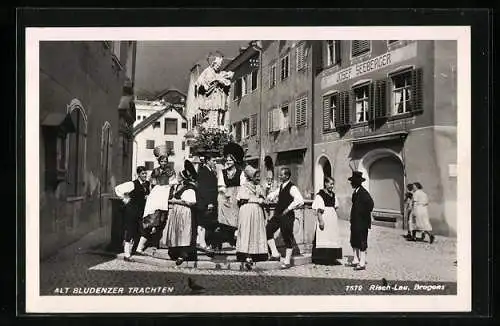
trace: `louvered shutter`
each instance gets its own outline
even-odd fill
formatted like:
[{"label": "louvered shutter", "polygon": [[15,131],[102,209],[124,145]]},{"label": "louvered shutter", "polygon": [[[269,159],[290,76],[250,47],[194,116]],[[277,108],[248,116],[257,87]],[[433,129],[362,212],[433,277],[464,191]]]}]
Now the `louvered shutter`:
[{"label": "louvered shutter", "polygon": [[331,109],[331,96],[325,96],[323,99],[323,131],[324,133],[330,130]]},{"label": "louvered shutter", "polygon": [[422,112],[424,107],[423,106],[423,98],[422,77],[423,73],[421,68],[416,68],[411,73],[412,91],[410,100],[411,106],[410,108],[412,112]]},{"label": "louvered shutter", "polygon": [[370,121],[375,119],[375,114],[376,98],[375,93],[376,95],[377,81],[373,81],[375,82],[371,82],[368,86],[368,106],[366,114],[365,112],[365,117],[367,114],[367,118],[366,120]]},{"label": "louvered shutter", "polygon": [[335,53],[334,64],[336,64],[340,62],[341,50],[340,52],[341,44],[340,40],[336,40],[335,42],[334,40],[334,51]]},{"label": "louvered shutter", "polygon": [[307,115],[308,103],[308,99],[309,98],[305,97],[302,99],[302,103],[301,120],[302,118],[301,122],[303,126],[307,126]]},{"label": "louvered shutter", "polygon": [[355,96],[353,90],[351,90],[346,92],[345,96],[344,105],[344,117],[343,122],[345,126],[351,125],[350,124],[352,120],[352,112],[354,109]]},{"label": "louvered shutter", "polygon": [[251,125],[251,136],[255,136],[257,133],[257,114],[253,114],[251,117],[250,121]]},{"label": "louvered shutter", "polygon": [[305,64],[304,58],[305,56],[305,46],[306,45],[302,44],[298,46],[296,50],[296,61],[297,71],[298,71],[304,68]]},{"label": "louvered shutter", "polygon": [[268,132],[270,133],[274,130],[272,129],[273,127],[273,111],[271,110],[272,111],[268,111]]},{"label": "louvered shutter", "polygon": [[338,107],[337,113],[335,116],[335,121],[334,121],[336,129],[337,128],[341,127],[345,124],[343,124],[344,114],[345,116],[344,107],[344,102],[345,92],[340,92],[338,96],[338,102],[337,109]]},{"label": "louvered shutter", "polygon": [[387,117],[387,111],[386,90],[386,86],[387,84],[385,80],[380,80],[378,81],[377,81],[375,97],[375,119],[382,119]]},{"label": "louvered shutter", "polygon": [[369,51],[370,49],[370,41],[368,40],[353,40],[352,43],[352,57],[354,57],[362,54]]}]

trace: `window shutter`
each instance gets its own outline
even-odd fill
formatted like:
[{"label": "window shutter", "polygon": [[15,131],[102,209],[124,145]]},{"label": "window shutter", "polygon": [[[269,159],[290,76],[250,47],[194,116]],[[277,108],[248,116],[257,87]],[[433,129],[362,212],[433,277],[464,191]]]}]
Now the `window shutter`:
[{"label": "window shutter", "polygon": [[334,52],[335,56],[334,61],[335,59],[334,64],[340,63],[340,54],[341,56],[340,49],[341,45],[340,40],[336,40],[335,42],[334,40]]},{"label": "window shutter", "polygon": [[370,85],[368,85],[368,101],[369,105],[367,115],[368,113],[368,121],[373,120],[375,120],[375,113],[376,101],[375,97],[377,85],[377,81],[375,81],[370,83]]},{"label": "window shutter", "polygon": [[273,131],[272,128],[273,127],[272,122],[273,124],[272,119],[272,110],[270,111],[268,111],[268,132],[271,133]]},{"label": "window shutter", "polygon": [[298,71],[304,68],[305,64],[304,58],[305,52],[305,46],[306,45],[302,44],[298,46],[296,50],[296,66],[297,66],[296,70]]},{"label": "window shutter", "polygon": [[355,99],[354,92],[355,91],[351,90],[346,92],[345,96],[344,105],[344,117],[343,121],[344,125],[348,126],[351,122],[351,118],[352,114],[351,113],[354,109],[354,105]]},{"label": "window shutter", "polygon": [[280,124],[279,126],[280,121],[279,116],[279,109],[275,108],[273,110],[273,131],[279,131],[280,129]]},{"label": "window shutter", "polygon": [[343,124],[344,114],[345,116],[344,108],[345,96],[345,92],[340,92],[338,96],[338,103],[337,108],[338,106],[337,114],[335,115],[335,119],[334,123],[336,128],[341,127],[345,124]]},{"label": "window shutter", "polygon": [[330,130],[331,108],[330,110],[331,98],[330,96],[327,96],[323,98],[323,131],[324,133]]},{"label": "window shutter", "polygon": [[387,116],[387,111],[388,113],[387,107],[386,86],[387,84],[385,80],[378,80],[377,83],[375,98],[376,102],[375,103],[375,119],[384,118],[388,117]]},{"label": "window shutter", "polygon": [[354,57],[369,51],[370,49],[370,40],[353,40],[352,43],[352,57]]},{"label": "window shutter", "polygon": [[423,96],[422,81],[422,77],[423,73],[421,68],[417,68],[412,71],[411,76],[412,85],[411,100],[410,98],[411,104],[411,108],[410,108],[412,112],[423,112]]},{"label": "window shutter", "polygon": [[250,134],[251,136],[255,136],[257,133],[257,116],[256,114],[252,114],[250,118]]},{"label": "window shutter", "polygon": [[302,125],[307,126],[307,114],[308,102],[308,98],[306,97],[305,96],[302,100],[302,110],[301,114],[302,122],[301,120]]}]

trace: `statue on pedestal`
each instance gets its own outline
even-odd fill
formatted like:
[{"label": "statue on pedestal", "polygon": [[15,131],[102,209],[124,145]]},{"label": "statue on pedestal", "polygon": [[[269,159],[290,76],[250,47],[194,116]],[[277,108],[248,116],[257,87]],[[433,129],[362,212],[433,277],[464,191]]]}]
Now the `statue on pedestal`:
[{"label": "statue on pedestal", "polygon": [[204,121],[202,124],[203,127],[209,129],[213,128],[224,129],[225,119],[225,114],[228,108],[227,102],[232,78],[234,73],[230,71],[221,71],[223,56],[221,53],[217,52],[214,54],[210,54],[208,58],[209,65],[199,76],[195,84],[195,97],[197,97],[200,104],[200,109],[203,113]]}]

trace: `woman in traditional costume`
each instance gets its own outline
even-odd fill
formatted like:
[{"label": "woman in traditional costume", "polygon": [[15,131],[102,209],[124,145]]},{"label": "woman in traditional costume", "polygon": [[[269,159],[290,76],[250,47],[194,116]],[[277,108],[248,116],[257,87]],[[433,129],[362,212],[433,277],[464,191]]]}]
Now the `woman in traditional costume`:
[{"label": "woman in traditional costume", "polygon": [[248,270],[251,270],[254,262],[263,261],[268,261],[268,253],[266,231],[266,219],[263,208],[265,200],[265,191],[260,185],[260,172],[248,164],[244,169],[245,177],[249,180],[240,187],[238,192],[236,198],[240,207],[239,212],[237,235],[236,250],[237,260],[243,263]]},{"label": "woman in traditional costume", "polygon": [[181,265],[184,261],[191,260],[196,260],[196,201],[196,183],[197,173],[194,167],[190,161],[186,160],[184,164],[184,170],[179,173],[178,178],[179,183],[176,187],[169,201],[171,206],[167,223],[162,240],[168,248],[168,253],[171,259],[176,261],[176,265]]},{"label": "woman in traditional costume", "polygon": [[137,249],[137,253],[142,254],[148,240],[150,240],[152,246],[158,248],[163,229],[164,229],[168,213],[168,200],[170,193],[170,188],[172,184],[176,184],[175,172],[168,164],[169,149],[164,145],[155,148],[153,152],[157,158],[160,166],[152,170],[150,178],[152,188],[150,194],[147,198],[143,216],[141,238]]},{"label": "woman in traditional costume", "polygon": [[337,263],[337,260],[342,258],[342,248],[339,243],[338,226],[338,218],[336,210],[338,207],[338,202],[333,189],[335,183],[333,179],[327,176],[324,180],[324,188],[320,190],[313,201],[312,208],[315,212],[317,217],[317,222],[314,243],[313,241],[312,260],[313,263],[318,264],[333,265]]},{"label": "woman in traditional costume", "polygon": [[218,175],[218,188],[219,192],[218,199],[218,227],[216,231],[217,246],[220,251],[224,242],[228,242],[232,246],[236,246],[236,232],[238,225],[238,219],[239,209],[236,195],[241,185],[245,183],[246,179],[241,166],[242,164],[244,153],[243,149],[237,143],[228,143],[223,150],[223,155],[225,159],[225,168],[219,170]]}]

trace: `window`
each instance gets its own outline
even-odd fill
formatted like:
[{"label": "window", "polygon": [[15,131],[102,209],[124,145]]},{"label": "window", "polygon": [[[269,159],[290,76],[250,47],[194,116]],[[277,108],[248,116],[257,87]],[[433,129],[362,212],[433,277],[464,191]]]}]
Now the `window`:
[{"label": "window", "polygon": [[247,80],[247,76],[243,76],[241,79],[241,95],[242,97],[246,95],[247,93],[247,89],[248,85]]},{"label": "window", "polygon": [[172,141],[166,141],[165,145],[166,145],[167,152],[174,152],[174,142]]},{"label": "window", "polygon": [[276,78],[277,80],[276,71],[276,64],[273,64],[270,68],[270,73],[269,78],[270,76],[269,83],[269,88],[273,88],[276,84]]},{"label": "window", "polygon": [[155,141],[153,140],[146,140],[146,149],[154,149],[155,147]]},{"label": "window", "polygon": [[242,136],[242,129],[241,122],[238,122],[234,124],[235,139],[238,143],[241,140]]},{"label": "window", "polygon": [[69,196],[80,196],[83,192],[85,183],[84,179],[85,175],[86,151],[86,143],[87,123],[86,116],[81,106],[74,105],[70,110],[70,115],[76,130],[75,133],[68,134],[67,141],[67,159],[69,191]]},{"label": "window", "polygon": [[355,104],[355,108],[356,118],[355,122],[359,123],[363,122],[368,121],[369,107],[369,85],[365,85],[355,88],[354,90]]},{"label": "window", "polygon": [[297,99],[295,103],[295,126],[297,127],[306,125],[307,107],[307,97],[304,97]]},{"label": "window", "polygon": [[257,118],[257,114],[252,114],[250,118],[251,130],[251,136],[253,136],[257,135],[257,122],[258,124]]},{"label": "window", "polygon": [[366,53],[370,51],[370,40],[355,40],[351,41],[351,55],[353,58],[362,54]]},{"label": "window", "polygon": [[280,124],[279,122],[280,128],[281,130],[285,130],[289,128],[290,124],[289,107],[289,106],[290,105],[286,104],[282,106],[279,113],[280,113]]},{"label": "window", "polygon": [[296,48],[296,68],[298,72],[306,67],[305,58],[305,45],[306,44],[302,43]]},{"label": "window", "polygon": [[326,66],[329,66],[334,65],[340,63],[340,41],[336,40],[330,40],[326,41]]},{"label": "window", "polygon": [[338,94],[334,94],[323,97],[323,132],[327,132],[332,130],[335,129],[336,113],[337,108],[338,104]]},{"label": "window", "polygon": [[241,134],[241,138],[244,139],[248,137],[249,137],[250,131],[249,119],[243,119],[242,122]]},{"label": "window", "polygon": [[159,121],[155,121],[153,124],[153,129],[161,128],[160,127],[160,122]]},{"label": "window", "polygon": [[242,94],[242,80],[241,78],[237,78],[234,84],[234,94],[233,99],[235,100],[239,98],[241,98]]},{"label": "window", "polygon": [[255,70],[251,72],[251,91],[253,91],[257,89],[258,81],[258,70]]},{"label": "window", "polygon": [[411,99],[412,86],[411,81],[411,75],[410,70],[406,72],[391,76],[392,82],[392,114],[394,115],[406,113],[410,111],[411,105],[410,103]]},{"label": "window", "polygon": [[181,128],[186,129],[187,129],[187,122],[182,122],[181,127]]},{"label": "window", "polygon": [[148,170],[153,170],[154,168],[154,162],[152,161],[146,161],[145,160],[144,165],[147,171]]},{"label": "window", "polygon": [[165,122],[164,127],[165,125],[164,134],[167,135],[177,135],[177,119],[167,118],[165,118]]},{"label": "window", "polygon": [[275,132],[280,130],[279,119],[279,115],[280,113],[277,108],[273,108],[269,111],[268,112],[268,132],[270,133]]},{"label": "window", "polygon": [[289,77],[289,71],[290,67],[289,64],[290,64],[289,60],[289,56],[288,54],[280,60],[280,79],[281,81],[284,80]]},{"label": "window", "polygon": [[181,150],[183,150],[184,151],[186,146],[184,145],[186,145],[184,140],[183,142],[182,140],[181,146]]}]

